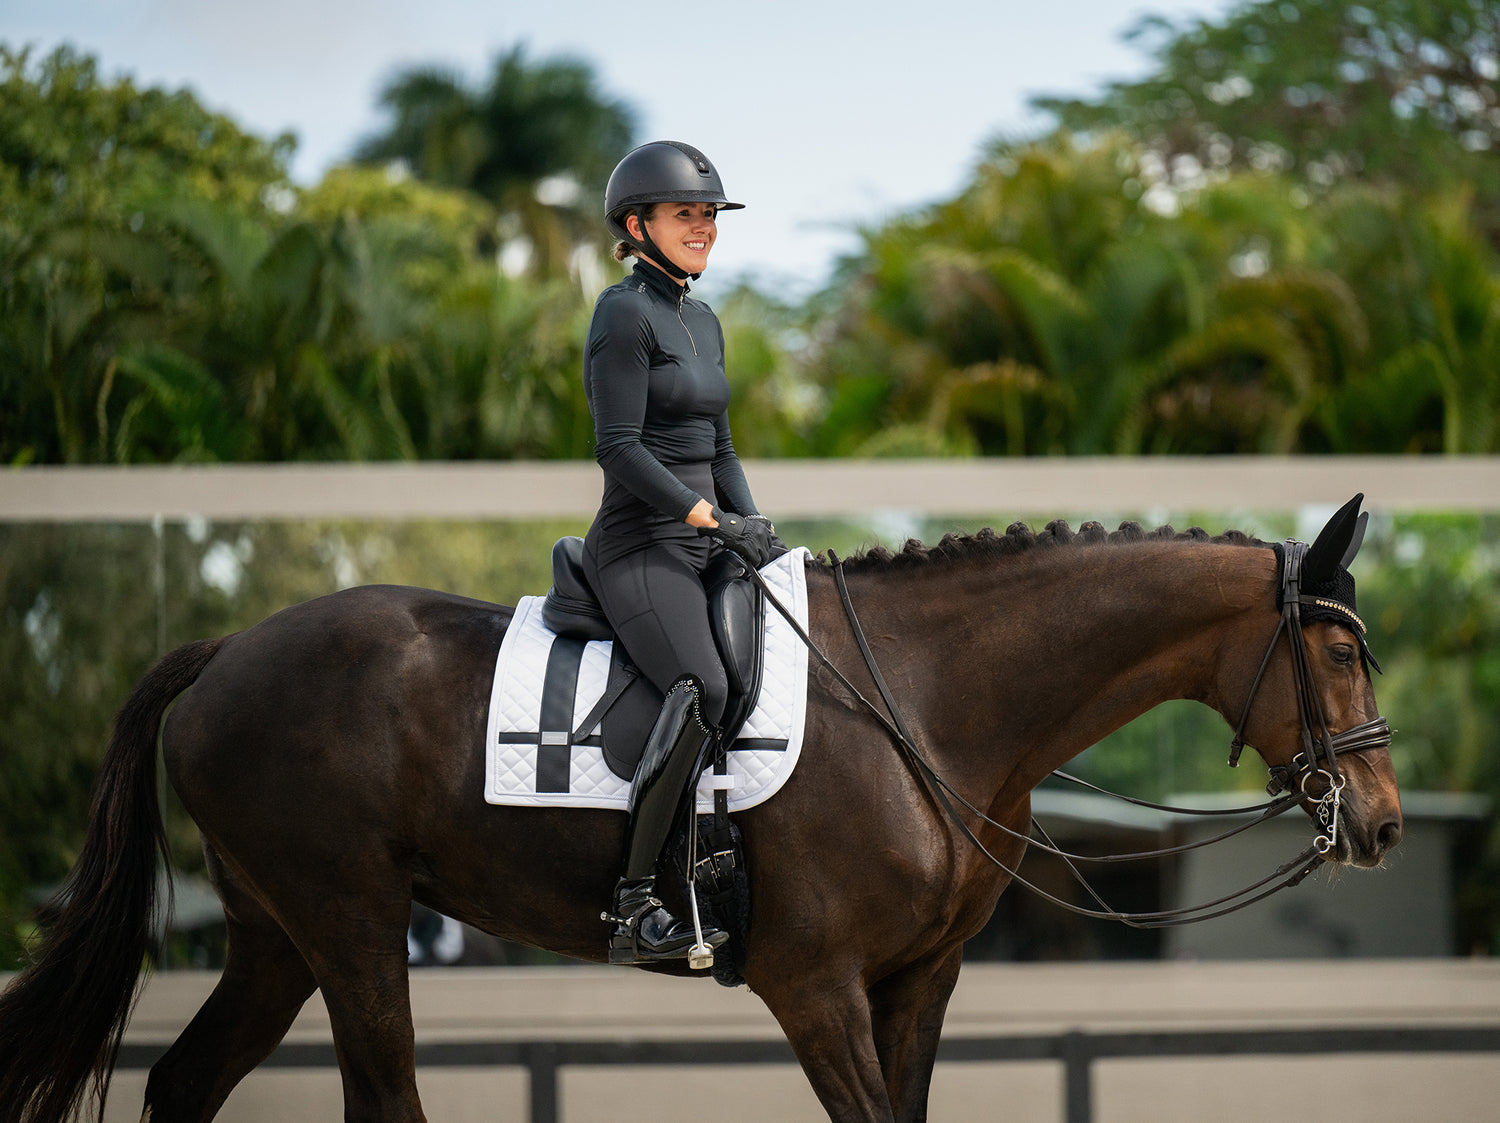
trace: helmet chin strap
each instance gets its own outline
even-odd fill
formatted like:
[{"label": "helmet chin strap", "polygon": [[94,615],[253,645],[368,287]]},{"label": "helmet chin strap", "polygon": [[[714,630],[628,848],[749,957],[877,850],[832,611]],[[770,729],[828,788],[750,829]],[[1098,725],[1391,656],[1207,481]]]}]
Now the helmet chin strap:
[{"label": "helmet chin strap", "polygon": [[688,273],[669,260],[651,238],[645,221],[638,208],[631,212],[636,217],[641,234],[640,238],[635,244],[645,252],[651,260],[676,280],[683,281],[688,279],[697,280],[702,273]]}]

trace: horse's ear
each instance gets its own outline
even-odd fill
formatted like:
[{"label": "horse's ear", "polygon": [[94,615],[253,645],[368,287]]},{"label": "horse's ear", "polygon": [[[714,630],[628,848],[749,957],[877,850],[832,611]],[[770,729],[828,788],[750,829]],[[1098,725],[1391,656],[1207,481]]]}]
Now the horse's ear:
[{"label": "horse's ear", "polygon": [[1355,558],[1361,546],[1365,536],[1369,520],[1368,512],[1362,512],[1356,521],[1354,532],[1350,543],[1346,550],[1340,563],[1341,567],[1347,570]]},{"label": "horse's ear", "polygon": [[1336,512],[1322,530],[1306,554],[1303,564],[1303,572],[1310,583],[1325,583],[1333,580],[1340,565],[1346,565],[1351,560],[1363,537],[1366,518],[1359,513],[1359,507],[1364,497],[1360,492]]}]

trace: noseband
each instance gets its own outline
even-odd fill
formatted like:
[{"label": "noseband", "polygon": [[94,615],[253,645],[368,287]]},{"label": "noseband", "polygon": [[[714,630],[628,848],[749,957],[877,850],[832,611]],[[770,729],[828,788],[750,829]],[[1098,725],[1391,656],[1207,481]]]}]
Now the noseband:
[{"label": "noseband", "polygon": [[[1273,796],[1296,789],[1302,797],[1312,802],[1321,831],[1314,843],[1320,856],[1336,848],[1341,793],[1346,782],[1338,766],[1338,755],[1389,748],[1392,736],[1386,718],[1378,717],[1330,735],[1306,646],[1301,615],[1304,604],[1337,612],[1347,619],[1359,638],[1362,657],[1372,662],[1365,644],[1365,624],[1350,608],[1335,600],[1303,594],[1300,589],[1302,565],[1308,545],[1288,539],[1282,550],[1282,614],[1254,679],[1231,745],[1229,765],[1237,768],[1253,701],[1278,641],[1284,634],[1287,638],[1301,728],[1302,751],[1287,764],[1271,766],[1267,792]],[[1317,795],[1308,789],[1315,784],[1321,786]]]}]

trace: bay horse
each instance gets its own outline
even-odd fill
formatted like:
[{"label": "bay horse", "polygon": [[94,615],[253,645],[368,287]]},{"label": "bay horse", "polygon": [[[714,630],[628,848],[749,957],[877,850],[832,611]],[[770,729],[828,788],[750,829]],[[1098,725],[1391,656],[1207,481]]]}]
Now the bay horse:
[{"label": "bay horse", "polygon": [[[169,780],[200,829],[209,875],[225,905],[228,960],[216,989],[149,1075],[143,1119],[158,1123],[210,1120],[237,1082],[272,1052],[313,990],[321,988],[331,1020],[349,1120],[420,1120],[405,938],[413,899],[501,938],[602,962],[609,932],[600,919],[618,868],[625,816],[615,812],[491,806],[483,800],[485,718],[496,652],[513,610],[444,593],[404,587],[359,587],[291,607],[242,632],[183,645],[150,670],[120,711],[103,764],[84,848],[31,964],[0,998],[0,1119],[51,1122],[102,1096],[152,942],[158,862],[167,853],[157,802],[157,736]],[[1307,747],[1340,732],[1380,724],[1346,568],[1359,496],[1305,549],[1304,570],[1340,593],[1348,613],[1286,631],[1280,581],[1285,553],[1232,531],[1220,536],[1056,523],[871,552],[842,564],[875,662],[866,667],[827,560],[808,563],[810,638],[845,680],[816,664],[810,674],[805,748],[796,771],[776,797],[741,814],[754,910],[743,977],[776,1017],[831,1120],[923,1120],[940,1031],[966,940],[984,925],[1024,852],[1032,789],[1056,767],[1160,702],[1188,698],[1216,709],[1273,769],[1309,774]],[[1402,819],[1387,738],[1343,755],[1338,836],[1324,860],[1370,868],[1400,839]],[[962,812],[987,859],[943,810],[884,720],[858,702],[883,677],[926,764],[990,822]]]}]

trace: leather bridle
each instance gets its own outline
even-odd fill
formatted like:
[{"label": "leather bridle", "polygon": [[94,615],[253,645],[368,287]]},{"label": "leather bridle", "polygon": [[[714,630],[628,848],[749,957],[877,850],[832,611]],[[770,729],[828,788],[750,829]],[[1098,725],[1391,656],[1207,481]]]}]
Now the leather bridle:
[{"label": "leather bridle", "polygon": [[[1385,718],[1375,718],[1337,734],[1330,734],[1305,648],[1301,610],[1306,603],[1344,614],[1358,630],[1362,655],[1372,663],[1364,639],[1364,623],[1350,609],[1336,601],[1304,595],[1300,589],[1302,562],[1308,546],[1291,540],[1282,551],[1281,617],[1250,688],[1231,746],[1230,766],[1237,766],[1251,707],[1278,640],[1285,634],[1289,645],[1304,748],[1288,765],[1271,766],[1270,802],[1250,807],[1206,810],[1170,807],[1128,797],[1114,796],[1134,804],[1170,813],[1197,816],[1257,814],[1250,822],[1208,839],[1164,849],[1099,857],[1071,854],[1056,847],[1033,818],[1032,824],[1042,841],[997,822],[954,789],[925,759],[905,722],[866,639],[847,588],[843,561],[828,550],[837,589],[854,637],[889,716],[870,702],[818,647],[795,617],[779,600],[752,565],[745,569],[823,667],[887,730],[931,796],[969,842],[991,862],[1024,887],[1068,911],[1091,918],[1114,920],[1135,928],[1160,928],[1202,921],[1231,913],[1302,881],[1336,848],[1341,793],[1345,782],[1338,768],[1338,755],[1387,748],[1392,738]],[[1077,861],[1116,862],[1157,858],[1208,846],[1281,814],[1306,800],[1314,806],[1320,831],[1313,844],[1260,881],[1221,898],[1196,905],[1150,912],[1122,912],[1107,905],[1073,865]],[[991,853],[958,811],[955,801],[980,821],[1039,850],[1061,858],[1101,909],[1085,909],[1043,890]],[[1114,795],[1058,770],[1052,775],[1109,795]],[[1314,796],[1308,783],[1321,777],[1324,789]]]},{"label": "leather bridle", "polygon": [[[1231,745],[1229,765],[1237,768],[1252,704],[1280,636],[1287,638],[1301,729],[1302,750],[1288,764],[1271,766],[1267,792],[1273,796],[1294,789],[1316,805],[1318,820],[1323,829],[1314,842],[1320,855],[1336,848],[1340,798],[1345,782],[1336,759],[1343,754],[1390,748],[1391,733],[1386,719],[1380,716],[1331,735],[1305,645],[1301,613],[1304,605],[1339,613],[1359,637],[1362,657],[1372,663],[1365,641],[1365,624],[1352,610],[1338,601],[1301,593],[1302,563],[1309,546],[1290,539],[1282,547],[1281,618],[1254,679]],[[1313,780],[1322,785],[1316,796],[1308,789]]]}]

